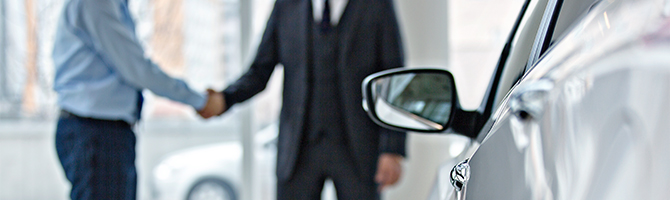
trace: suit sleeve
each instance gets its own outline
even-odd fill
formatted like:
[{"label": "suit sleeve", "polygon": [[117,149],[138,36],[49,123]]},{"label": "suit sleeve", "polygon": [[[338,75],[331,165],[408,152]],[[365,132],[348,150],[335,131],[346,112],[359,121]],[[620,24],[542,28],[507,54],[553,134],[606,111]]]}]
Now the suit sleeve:
[{"label": "suit sleeve", "polygon": [[[380,13],[380,31],[381,37],[380,41],[381,53],[380,57],[382,66],[379,71],[393,68],[402,67],[404,64],[404,59],[402,41],[396,16],[392,1],[388,0],[382,0],[382,9]],[[380,151],[383,153],[392,153],[404,156],[406,156],[406,132],[400,132],[381,128],[380,139]]]},{"label": "suit sleeve", "polygon": [[266,28],[263,34],[261,42],[258,48],[254,59],[247,72],[236,81],[227,87],[223,92],[225,98],[225,102],[228,108],[237,103],[242,102],[250,98],[264,90],[271,75],[275,67],[278,63],[278,50],[277,21],[279,11],[278,4],[280,3],[275,3],[273,10],[267,23]]}]

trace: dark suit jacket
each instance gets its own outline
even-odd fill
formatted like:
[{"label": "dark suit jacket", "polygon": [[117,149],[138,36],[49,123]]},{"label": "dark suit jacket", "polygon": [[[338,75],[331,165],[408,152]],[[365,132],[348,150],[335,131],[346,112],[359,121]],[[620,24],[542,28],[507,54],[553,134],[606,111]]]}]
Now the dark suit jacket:
[{"label": "dark suit jacket", "polygon": [[[349,146],[358,167],[359,177],[372,179],[376,170],[378,157],[382,151],[404,155],[406,134],[381,128],[371,121],[362,108],[362,100],[361,83],[367,75],[390,68],[400,67],[404,64],[400,34],[393,6],[391,0],[350,0],[336,28],[340,29],[338,67],[339,84]],[[242,77],[223,91],[228,106],[248,99],[264,89],[273,70],[277,64],[284,64],[284,84],[278,143],[277,171],[278,181],[287,180],[291,177],[298,155],[303,132],[304,118],[306,112],[308,92],[308,69],[311,57],[309,40],[312,23],[311,0],[277,0],[275,4],[253,62],[249,69]]]}]

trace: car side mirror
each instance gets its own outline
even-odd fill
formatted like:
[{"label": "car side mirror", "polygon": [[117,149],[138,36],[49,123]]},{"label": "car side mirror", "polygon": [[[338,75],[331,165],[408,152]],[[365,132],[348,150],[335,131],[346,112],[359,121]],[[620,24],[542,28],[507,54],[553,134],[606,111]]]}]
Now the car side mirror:
[{"label": "car side mirror", "polygon": [[446,130],[449,126],[450,120],[458,105],[458,99],[453,76],[450,72],[440,69],[401,69],[403,68],[383,71],[369,76],[363,81],[363,106],[365,110],[374,122],[386,128],[403,131],[432,132],[441,132]]}]

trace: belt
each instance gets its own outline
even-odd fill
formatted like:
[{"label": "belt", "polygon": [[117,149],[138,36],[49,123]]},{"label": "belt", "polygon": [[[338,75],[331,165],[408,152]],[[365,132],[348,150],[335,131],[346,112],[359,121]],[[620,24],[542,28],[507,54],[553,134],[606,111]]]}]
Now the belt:
[{"label": "belt", "polygon": [[77,117],[82,118],[80,117],[75,115],[65,110],[60,109],[62,110],[60,110],[59,118],[66,118]]},{"label": "belt", "polygon": [[61,109],[60,111],[59,118],[63,119],[70,118],[76,118],[90,120],[106,122],[118,123],[122,123],[129,126],[132,125],[127,122],[122,120],[114,120],[98,119],[94,118],[86,117],[79,116],[68,111]]}]

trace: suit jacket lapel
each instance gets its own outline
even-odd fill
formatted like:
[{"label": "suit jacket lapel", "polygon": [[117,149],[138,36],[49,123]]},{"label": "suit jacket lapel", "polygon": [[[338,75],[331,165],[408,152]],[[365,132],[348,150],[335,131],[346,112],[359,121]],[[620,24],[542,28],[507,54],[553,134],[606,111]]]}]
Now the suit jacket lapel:
[{"label": "suit jacket lapel", "polygon": [[[312,13],[311,0],[298,0],[296,4],[292,4],[297,7],[288,9],[287,10],[291,11],[295,11],[296,14],[289,23],[296,24],[293,27],[297,35],[295,36],[294,40],[289,40],[295,42],[294,44],[287,44],[290,45],[294,45],[296,46],[295,50],[300,51],[295,53],[299,56],[299,60],[307,61],[310,59],[308,51],[311,48],[309,42],[311,26],[310,19],[312,19],[311,15]],[[309,62],[305,62],[302,66],[304,67],[308,65]]]},{"label": "suit jacket lapel", "polygon": [[[283,60],[280,62],[289,62],[300,65],[304,65],[308,62],[303,62],[307,59],[309,33],[311,26],[308,22],[311,14],[311,0],[291,0],[283,3],[285,4],[280,9],[282,10],[279,19],[278,27],[277,28],[281,30],[279,41],[280,45],[280,50],[290,52],[281,52],[285,55],[291,55],[291,61]],[[289,63],[281,63],[285,65]]]},{"label": "suit jacket lapel", "polygon": [[[311,0],[288,0],[276,2],[281,4],[281,12],[278,17],[277,28],[280,32],[278,40],[279,48],[281,52],[279,54],[285,56],[279,59],[285,66],[285,87],[295,91],[295,96],[288,97],[291,102],[285,102],[282,106],[282,130],[280,130],[280,141],[288,141],[288,143],[279,143],[280,151],[278,155],[277,172],[278,180],[286,180],[290,178],[293,173],[298,155],[300,140],[302,138],[304,118],[308,87],[307,89],[308,82],[307,72],[310,58],[308,53],[310,48],[308,41],[310,37],[309,32],[311,25],[308,20],[311,19]],[[286,108],[292,109],[296,116],[287,117],[283,115]],[[294,81],[288,81],[289,78]]]},{"label": "suit jacket lapel", "polygon": [[346,78],[349,77],[352,66],[347,66],[347,55],[350,50],[349,44],[351,44],[354,39],[353,37],[356,33],[355,29],[356,30],[359,23],[356,22],[362,18],[368,6],[363,5],[366,0],[349,0],[347,4],[344,12],[336,28],[339,34],[339,47],[338,66],[338,70],[341,83],[348,81]]},{"label": "suit jacket lapel", "polygon": [[311,38],[310,33],[311,28],[312,10],[311,0],[302,0],[299,4],[299,17],[297,24],[298,29],[297,33],[302,35],[296,45],[306,48],[299,48],[305,51],[300,53],[305,57],[305,61],[309,57],[307,51],[309,48],[308,38]]}]

